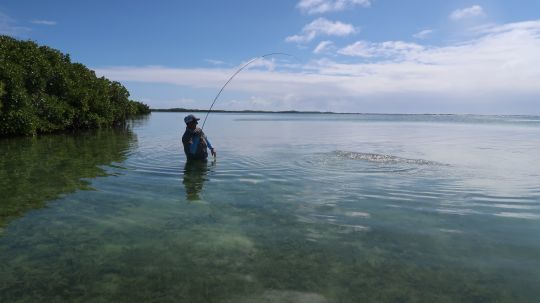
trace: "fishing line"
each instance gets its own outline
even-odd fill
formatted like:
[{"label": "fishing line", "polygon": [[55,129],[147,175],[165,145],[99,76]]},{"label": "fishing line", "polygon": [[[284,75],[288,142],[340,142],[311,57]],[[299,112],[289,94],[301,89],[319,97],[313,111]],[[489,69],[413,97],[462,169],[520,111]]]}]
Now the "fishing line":
[{"label": "fishing line", "polygon": [[202,125],[201,129],[204,129],[204,126],[209,114],[211,111],[214,105],[224,89],[232,80],[235,76],[248,66],[254,62],[269,56],[278,55],[282,55],[289,56],[295,58],[294,56],[286,53],[278,52],[273,52],[275,53],[271,53],[260,56],[252,59],[240,67],[227,81],[221,88],[218,93],[215,97],[206,115]]}]

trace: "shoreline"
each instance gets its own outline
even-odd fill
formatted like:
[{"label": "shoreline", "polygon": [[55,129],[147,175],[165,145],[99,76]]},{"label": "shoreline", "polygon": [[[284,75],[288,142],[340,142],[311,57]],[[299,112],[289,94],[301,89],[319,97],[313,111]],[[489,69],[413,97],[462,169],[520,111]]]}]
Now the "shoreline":
[{"label": "shoreline", "polygon": [[[510,117],[536,117],[540,118],[540,115],[534,114],[483,114],[461,113],[380,113],[346,112],[316,111],[302,111],[294,110],[276,111],[254,110],[211,110],[210,113],[236,113],[243,114],[241,113],[252,114],[313,114],[336,115],[384,115],[407,116],[487,116]],[[204,113],[209,112],[208,110],[198,109],[170,108],[172,109],[150,109],[151,112],[175,112],[198,113],[202,112]]]}]

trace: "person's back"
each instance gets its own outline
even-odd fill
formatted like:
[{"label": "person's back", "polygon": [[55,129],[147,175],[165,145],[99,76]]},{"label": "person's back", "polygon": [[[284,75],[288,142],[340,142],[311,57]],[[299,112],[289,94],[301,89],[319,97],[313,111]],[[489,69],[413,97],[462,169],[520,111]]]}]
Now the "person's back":
[{"label": "person's back", "polygon": [[186,124],[186,129],[182,137],[182,141],[187,160],[206,160],[208,156],[207,148],[210,148],[212,154],[215,158],[216,153],[210,142],[201,129],[197,127],[198,122],[199,118],[197,118],[193,115],[190,114],[183,119]]}]

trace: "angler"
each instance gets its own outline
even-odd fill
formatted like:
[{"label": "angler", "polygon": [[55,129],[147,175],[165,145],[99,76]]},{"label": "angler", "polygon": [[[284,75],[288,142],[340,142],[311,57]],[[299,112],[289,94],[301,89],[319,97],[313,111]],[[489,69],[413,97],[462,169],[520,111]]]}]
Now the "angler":
[{"label": "angler", "polygon": [[185,117],[184,121],[186,124],[186,129],[182,137],[182,141],[187,160],[207,160],[208,154],[207,149],[210,149],[211,153],[214,158],[216,157],[216,151],[212,146],[210,142],[202,130],[202,129],[197,127],[198,121],[200,119],[191,114]]}]

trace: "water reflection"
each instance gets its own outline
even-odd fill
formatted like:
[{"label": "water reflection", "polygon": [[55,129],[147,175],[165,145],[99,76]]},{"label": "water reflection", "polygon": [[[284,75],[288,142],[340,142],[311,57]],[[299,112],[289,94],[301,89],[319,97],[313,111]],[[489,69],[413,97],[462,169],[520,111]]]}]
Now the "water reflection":
[{"label": "water reflection", "polygon": [[137,116],[127,120],[127,124],[131,130],[137,127],[142,127],[146,125],[147,125],[150,120],[151,116],[151,114],[145,114],[147,115],[143,115]]},{"label": "water reflection", "polygon": [[2,195],[0,206],[0,229],[10,221],[23,215],[30,210],[43,207],[47,201],[55,199],[61,195],[81,189],[90,189],[89,183],[86,179],[107,175],[106,171],[101,166],[125,160],[129,150],[133,148],[136,142],[136,137],[128,128],[122,129],[105,129],[74,134],[69,133],[40,136],[36,138],[16,138],[2,139],[0,146],[0,191]]},{"label": "water reflection", "polygon": [[[200,192],[202,191],[204,182],[208,180],[207,173],[208,175],[209,165],[207,161],[186,161],[184,168],[184,172],[183,183],[185,187],[187,201],[193,201],[200,200]],[[215,165],[215,160],[210,163],[211,166]]]}]

